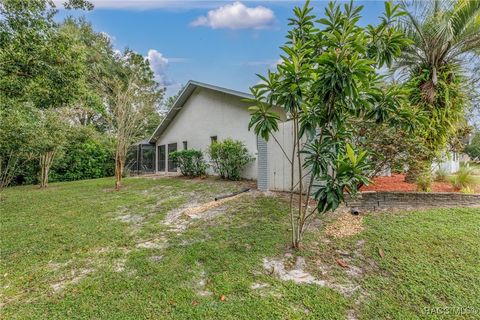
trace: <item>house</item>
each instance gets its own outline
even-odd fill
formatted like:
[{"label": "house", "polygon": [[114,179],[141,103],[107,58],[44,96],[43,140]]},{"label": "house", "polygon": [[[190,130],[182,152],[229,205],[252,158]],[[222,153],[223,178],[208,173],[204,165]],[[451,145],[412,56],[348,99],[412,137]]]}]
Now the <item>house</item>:
[{"label": "house", "polygon": [[[178,150],[191,149],[201,150],[205,154],[211,143],[229,138],[242,141],[255,159],[244,170],[242,178],[257,180],[257,187],[261,190],[271,190],[288,191],[291,183],[290,166],[283,152],[291,154],[293,143],[291,122],[287,121],[284,111],[280,108],[273,109],[280,115],[279,131],[274,133],[275,139],[271,139],[267,142],[256,136],[254,132],[247,129],[251,116],[248,108],[250,104],[244,100],[252,97],[250,94],[195,81],[189,81],[181,92],[168,113],[147,142],[149,146],[143,141],[136,147],[144,154],[148,155],[149,161],[148,171],[167,174],[178,174],[178,169],[174,161],[171,161],[171,153]],[[455,157],[436,165],[449,172],[458,170],[457,163],[459,158]],[[294,170],[294,181],[298,181],[297,170]]]},{"label": "house", "polygon": [[[148,141],[155,146],[156,153],[155,160],[155,173],[177,173],[178,169],[169,156],[173,151],[188,149],[195,149],[205,152],[213,141],[219,141],[229,138],[242,141],[253,156],[255,160],[246,167],[242,175],[243,178],[252,179],[258,179],[258,153],[257,138],[254,132],[247,129],[250,119],[249,104],[243,100],[253,97],[249,94],[245,93],[195,81],[189,81],[181,92],[168,113]],[[283,112],[279,108],[277,112]]]}]

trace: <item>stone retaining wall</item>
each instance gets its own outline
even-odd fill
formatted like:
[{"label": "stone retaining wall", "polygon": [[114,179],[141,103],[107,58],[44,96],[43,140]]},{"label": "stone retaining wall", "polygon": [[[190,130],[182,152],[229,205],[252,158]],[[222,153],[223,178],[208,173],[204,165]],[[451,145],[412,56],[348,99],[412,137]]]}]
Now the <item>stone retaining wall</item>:
[{"label": "stone retaining wall", "polygon": [[423,192],[384,192],[368,191],[360,193],[356,199],[352,199],[347,196],[346,198],[348,207],[355,207],[362,211],[375,211],[391,209],[405,209],[426,208],[449,207],[471,207],[480,206],[480,194],[443,193]]}]

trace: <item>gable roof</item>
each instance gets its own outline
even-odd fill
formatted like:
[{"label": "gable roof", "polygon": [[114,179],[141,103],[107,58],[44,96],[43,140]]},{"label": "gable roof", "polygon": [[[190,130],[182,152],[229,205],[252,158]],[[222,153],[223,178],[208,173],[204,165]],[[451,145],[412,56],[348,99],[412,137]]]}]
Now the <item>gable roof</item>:
[{"label": "gable roof", "polygon": [[183,107],[185,103],[192,94],[197,88],[204,88],[223,93],[235,96],[241,98],[254,98],[251,94],[246,93],[221,87],[213,85],[191,80],[190,79],[175,101],[173,105],[165,117],[160,124],[156,129],[150,139],[149,138],[150,143],[154,143],[158,138],[165,130],[178,113]]}]

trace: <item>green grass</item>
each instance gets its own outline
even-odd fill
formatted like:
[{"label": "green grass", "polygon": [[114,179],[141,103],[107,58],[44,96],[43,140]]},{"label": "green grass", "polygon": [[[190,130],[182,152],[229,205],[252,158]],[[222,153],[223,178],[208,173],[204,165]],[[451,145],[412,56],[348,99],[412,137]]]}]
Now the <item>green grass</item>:
[{"label": "green grass", "polygon": [[[408,213],[369,215],[365,218],[365,231],[354,236],[340,239],[327,239],[321,227],[309,233],[305,242],[305,249],[295,254],[306,257],[308,271],[319,279],[325,279],[331,284],[350,283],[361,288],[351,297],[342,295],[334,286],[302,285],[280,280],[263,269],[262,262],[265,257],[282,257],[288,250],[288,206],[283,200],[273,197],[245,195],[226,203],[219,209],[222,213],[210,219],[192,220],[183,234],[169,230],[163,221],[167,213],[194,201],[200,203],[209,202],[216,195],[241,189],[238,183],[214,180],[158,179],[128,178],[122,191],[112,191],[113,179],[104,179],[52,184],[46,191],[33,186],[9,188],[3,193],[0,205],[1,241],[0,302],[4,304],[0,311],[1,319],[146,319],[344,319],[350,309],[361,319],[400,319],[427,318],[424,307],[472,307],[480,309],[480,209],[450,209]],[[362,269],[362,276],[353,278],[335,263],[336,250],[357,252],[348,263]],[[167,248],[138,248],[137,243],[158,238],[164,234],[168,240]],[[126,214],[134,215],[140,222],[124,223],[117,218]],[[266,289],[252,290],[252,283],[268,284]],[[385,257],[380,258],[378,248],[384,249]],[[321,272],[320,265],[329,269],[327,274]],[[64,287],[56,291],[51,287],[60,284]],[[326,221],[334,220],[334,216],[327,216]],[[211,295],[200,295],[205,290]],[[359,249],[359,240],[365,241]]]},{"label": "green grass", "polygon": [[[369,229],[361,236],[366,239],[365,255],[373,258],[379,270],[370,274],[361,282],[369,295],[368,303],[363,304],[361,308],[363,318],[392,318],[411,319],[425,314],[426,308],[439,307],[450,307],[452,311],[456,307],[473,308],[478,312],[476,317],[480,317],[480,209],[438,209],[425,212],[416,212],[392,216],[387,214],[368,218]],[[381,258],[378,253],[379,247],[385,251],[385,257]],[[470,314],[464,317],[474,319],[474,315]]]}]

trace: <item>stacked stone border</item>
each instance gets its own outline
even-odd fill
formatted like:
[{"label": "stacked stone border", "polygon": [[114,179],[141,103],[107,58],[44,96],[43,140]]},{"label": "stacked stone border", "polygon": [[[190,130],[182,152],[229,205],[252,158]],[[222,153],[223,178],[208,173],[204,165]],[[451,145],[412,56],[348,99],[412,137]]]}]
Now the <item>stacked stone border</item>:
[{"label": "stacked stone border", "polygon": [[428,208],[468,207],[480,207],[480,194],[467,194],[455,193],[433,192],[397,192],[368,191],[359,193],[355,200],[346,195],[347,207],[354,207],[362,211],[381,211],[391,209],[405,209]]}]

